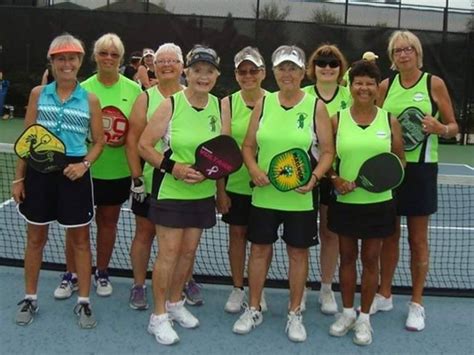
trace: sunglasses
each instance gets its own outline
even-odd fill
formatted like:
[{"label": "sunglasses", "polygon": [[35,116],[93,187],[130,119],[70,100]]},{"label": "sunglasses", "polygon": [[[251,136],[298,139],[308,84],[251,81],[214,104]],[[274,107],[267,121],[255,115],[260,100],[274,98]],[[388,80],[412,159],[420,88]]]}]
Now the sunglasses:
[{"label": "sunglasses", "polygon": [[110,52],[104,51],[100,51],[99,53],[98,51],[98,55],[101,57],[105,57],[104,58],[109,56],[114,59],[116,59],[120,58],[120,55],[117,53]]},{"label": "sunglasses", "polygon": [[315,59],[313,63],[315,65],[321,68],[324,68],[329,65],[330,68],[336,68],[340,66],[341,64],[339,60],[335,59]]},{"label": "sunglasses", "polygon": [[402,52],[406,54],[407,55],[413,53],[415,49],[414,48],[413,46],[408,46],[406,47],[398,48],[394,48],[392,52],[395,55],[401,55]]},{"label": "sunglasses", "polygon": [[253,69],[246,70],[240,69],[236,69],[235,73],[236,72],[239,76],[244,76],[248,74],[251,74],[249,75],[254,76],[258,74],[261,70],[262,69],[255,68]]}]

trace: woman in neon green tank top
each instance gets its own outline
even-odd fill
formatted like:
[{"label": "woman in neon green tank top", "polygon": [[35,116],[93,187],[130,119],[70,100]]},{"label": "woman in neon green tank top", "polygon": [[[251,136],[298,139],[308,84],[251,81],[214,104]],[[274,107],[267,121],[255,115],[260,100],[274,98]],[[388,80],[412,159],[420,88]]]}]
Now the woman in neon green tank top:
[{"label": "woman in neon green tank top", "polygon": [[[330,327],[329,333],[333,336],[343,336],[354,327],[354,343],[361,345],[369,345],[372,341],[372,331],[369,312],[377,287],[380,251],[383,239],[391,236],[396,227],[395,205],[391,190],[378,193],[369,192],[355,186],[354,181],[363,162],[372,157],[384,152],[394,152],[403,162],[404,156],[400,124],[388,113],[374,105],[380,79],[380,71],[375,64],[362,60],[354,64],[349,74],[351,94],[354,102],[350,108],[340,111],[333,124],[336,135],[336,172],[331,171],[331,179],[338,194],[335,201],[331,201],[328,212],[328,228],[339,236],[340,262],[339,276],[344,310],[342,314]],[[354,305],[354,296],[356,285],[358,249],[359,239],[361,239],[362,280],[361,285],[361,311],[357,320]]]},{"label": "woman in neon green tank top", "polygon": [[[456,136],[458,129],[450,97],[444,81],[440,78],[422,71],[423,51],[419,39],[410,31],[395,31],[389,39],[388,54],[392,64],[391,68],[398,71],[394,78],[382,81],[378,104],[396,116],[408,107],[415,106],[425,113],[423,127],[428,136],[419,147],[406,153],[407,163],[404,182],[397,190],[397,212],[399,216],[403,215],[407,216],[408,232],[411,254],[412,294],[406,326],[408,330],[420,331],[424,329],[424,320],[425,316],[422,299],[423,290],[429,264],[428,231],[429,216],[437,210],[437,156],[438,136],[449,138]],[[394,236],[384,241],[381,263],[381,284],[370,312],[393,309],[391,287],[399,255],[400,228],[398,228]]]},{"label": "woman in neon green tank top", "polygon": [[144,161],[140,158],[137,147],[139,138],[145,128],[146,124],[160,104],[164,99],[183,89],[180,83],[180,78],[183,71],[183,57],[180,47],[172,43],[165,43],[160,46],[154,56],[155,73],[158,79],[159,84],[151,87],[140,95],[135,102],[129,120],[129,128],[126,140],[126,152],[132,178],[132,210],[135,215],[135,235],[131,247],[130,254],[134,280],[130,293],[129,306],[134,309],[148,309],[148,304],[146,294],[145,282],[152,244],[155,234],[155,225],[147,218],[149,206],[148,196],[151,190],[151,181],[146,182],[144,175]]},{"label": "woman in neon green tank top", "polygon": [[[159,343],[169,345],[178,342],[179,338],[170,321],[175,319],[183,328],[197,328],[200,321],[185,308],[182,292],[189,271],[193,266],[196,252],[203,228],[210,228],[216,223],[214,198],[216,190],[215,182],[207,179],[198,171],[193,168],[195,148],[201,143],[222,133],[230,134],[228,123],[222,124],[218,99],[210,93],[219,75],[219,58],[214,50],[197,44],[186,56],[186,74],[188,87],[163,101],[153,115],[139,140],[138,149],[141,156],[154,167],[151,190],[149,218],[155,223],[159,246],[157,258],[153,271],[153,286],[155,302],[148,329]],[[156,145],[160,138],[163,142],[164,149],[157,150]]]},{"label": "woman in neon green tank top", "polygon": [[[338,111],[349,107],[351,100],[350,91],[344,86],[340,85],[344,73],[347,67],[347,61],[337,46],[329,44],[325,44],[318,47],[309,58],[307,68],[307,77],[316,83],[302,89],[315,96],[323,101],[326,105],[330,118],[334,118]],[[321,288],[319,298],[321,312],[325,314],[333,314],[337,313],[337,305],[332,287],[332,283],[336,269],[339,253],[338,240],[337,235],[331,232],[327,227],[327,213],[330,197],[330,192],[332,188],[330,181],[324,176],[319,184],[320,202],[319,212],[320,216],[320,257],[321,279]]]},{"label": "woman in neon green tank top", "polygon": [[[307,336],[301,312],[301,304],[308,272],[309,247],[317,244],[317,190],[313,191],[319,180],[332,164],[334,153],[332,130],[326,108],[323,102],[299,89],[304,76],[305,58],[304,52],[296,46],[281,46],[274,51],[272,58],[274,75],[280,91],[266,95],[257,104],[252,113],[248,130],[242,149],[245,163],[255,186],[252,193],[252,204],[249,221],[247,239],[252,242],[249,260],[249,281],[250,291],[249,306],[234,324],[233,331],[239,334],[246,334],[261,323],[263,319],[260,298],[272,256],[273,244],[278,238],[277,230],[279,225],[283,224],[285,233],[282,237],[286,244],[289,258],[290,301],[286,331],[290,340],[296,342],[304,342]],[[303,149],[314,159],[319,154],[319,160],[312,173],[310,181],[304,186],[293,191],[281,192],[271,185],[266,172],[269,162],[274,155],[295,147]]]},{"label": "woman in neon green tank top", "polygon": [[[250,178],[247,167],[243,166],[239,170],[227,178],[225,187],[218,195],[217,203],[218,211],[223,214],[222,220],[229,225],[229,260],[233,284],[233,288],[224,308],[228,313],[239,313],[245,297],[245,292],[243,288],[247,242],[247,231],[248,219],[250,211],[252,190],[249,185]],[[222,99],[222,114],[226,120],[231,122],[231,129],[232,135],[241,147],[246,134],[253,107],[265,94],[265,90],[260,87],[265,75],[265,63],[258,49],[250,47],[245,47],[235,55],[234,60],[236,80],[240,86],[240,90]],[[262,296],[263,309],[267,307]]]}]

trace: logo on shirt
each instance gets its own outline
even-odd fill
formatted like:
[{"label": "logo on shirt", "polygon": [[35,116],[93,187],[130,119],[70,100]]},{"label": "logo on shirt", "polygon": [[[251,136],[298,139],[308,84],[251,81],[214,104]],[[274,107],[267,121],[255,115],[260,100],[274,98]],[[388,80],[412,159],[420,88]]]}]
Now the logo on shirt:
[{"label": "logo on shirt", "polygon": [[306,119],[308,115],[305,113],[301,112],[296,115],[298,115],[297,122],[297,128],[299,129],[303,129],[304,127],[304,122]]},{"label": "logo on shirt", "polygon": [[377,131],[376,134],[377,137],[381,139],[384,139],[388,137],[388,136],[387,132],[383,131]]},{"label": "logo on shirt", "polygon": [[216,132],[217,121],[217,117],[214,115],[210,115],[209,117],[208,115],[209,121],[209,125],[211,132]]},{"label": "logo on shirt", "polygon": [[347,108],[347,102],[343,101],[342,100],[340,105],[342,110],[343,109]]},{"label": "logo on shirt", "polygon": [[425,94],[421,92],[418,92],[413,95],[413,101],[418,102],[420,102],[424,100],[425,98]]}]

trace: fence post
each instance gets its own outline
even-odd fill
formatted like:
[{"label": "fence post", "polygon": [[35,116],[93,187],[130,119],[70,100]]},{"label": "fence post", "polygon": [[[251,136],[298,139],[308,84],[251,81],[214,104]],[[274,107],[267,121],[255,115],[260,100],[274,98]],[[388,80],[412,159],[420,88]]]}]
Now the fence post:
[{"label": "fence post", "polygon": [[344,25],[347,25],[348,21],[348,10],[349,0],[345,0],[345,10],[344,21]]}]

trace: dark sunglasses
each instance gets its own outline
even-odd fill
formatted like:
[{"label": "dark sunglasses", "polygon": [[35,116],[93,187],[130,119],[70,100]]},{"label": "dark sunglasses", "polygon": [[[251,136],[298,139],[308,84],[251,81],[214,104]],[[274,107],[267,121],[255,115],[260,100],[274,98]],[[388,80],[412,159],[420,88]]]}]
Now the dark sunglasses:
[{"label": "dark sunglasses", "polygon": [[239,76],[244,76],[248,74],[252,75],[253,76],[257,75],[261,70],[262,69],[255,68],[253,69],[246,70],[240,69],[236,69],[235,73],[236,72]]},{"label": "dark sunglasses", "polygon": [[328,64],[330,68],[336,68],[340,66],[341,65],[339,60],[335,59],[315,59],[313,63],[317,66],[323,68],[325,68]]}]

